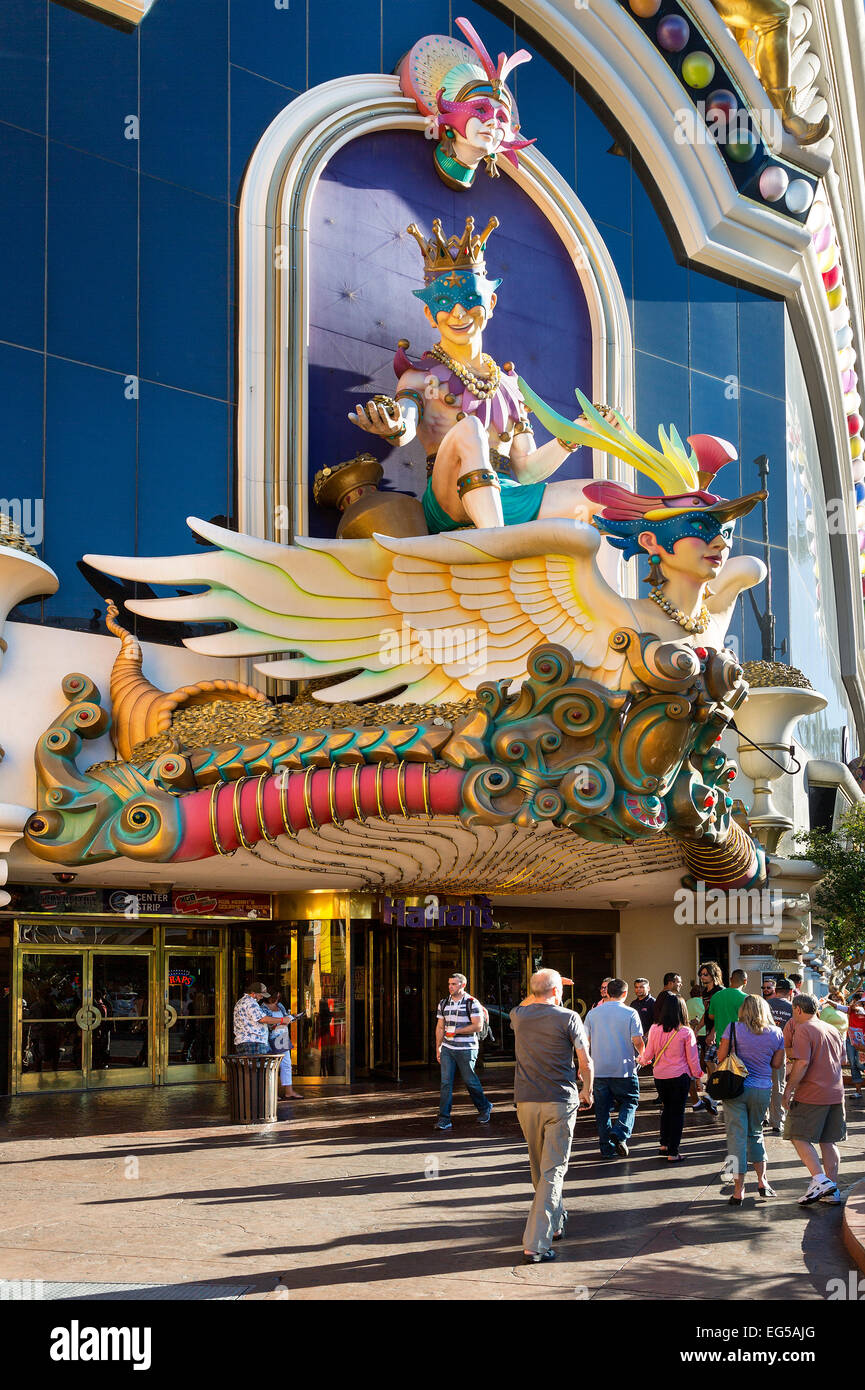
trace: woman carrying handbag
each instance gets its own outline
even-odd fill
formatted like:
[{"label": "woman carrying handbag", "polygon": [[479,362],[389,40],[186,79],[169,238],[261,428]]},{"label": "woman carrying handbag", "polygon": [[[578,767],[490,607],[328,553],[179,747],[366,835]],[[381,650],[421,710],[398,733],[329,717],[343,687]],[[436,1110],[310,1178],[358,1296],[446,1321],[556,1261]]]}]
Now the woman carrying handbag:
[{"label": "woman carrying handbag", "polygon": [[782,1066],[785,1057],[783,1035],[775,1025],[766,1001],[760,996],[748,995],[739,1011],[739,1024],[731,1023],[724,1031],[718,1054],[718,1068],[709,1081],[714,1099],[723,1099],[728,1159],[733,1164],[734,1190],[728,1204],[737,1207],[742,1205],[748,1163],[753,1166],[757,1177],[759,1197],[769,1198],[777,1195],[766,1178],[766,1154],[762,1133],[771,1100],[772,1068]]},{"label": "woman carrying handbag", "polygon": [[679,1151],[687,1102],[692,1078],[699,1080],[701,1073],[696,1037],[689,1025],[685,1003],[678,995],[667,992],[663,997],[658,1022],[653,1024],[649,1031],[640,1064],[654,1063],[654,1078],[661,1101],[659,1155],[669,1162],[682,1162]]}]

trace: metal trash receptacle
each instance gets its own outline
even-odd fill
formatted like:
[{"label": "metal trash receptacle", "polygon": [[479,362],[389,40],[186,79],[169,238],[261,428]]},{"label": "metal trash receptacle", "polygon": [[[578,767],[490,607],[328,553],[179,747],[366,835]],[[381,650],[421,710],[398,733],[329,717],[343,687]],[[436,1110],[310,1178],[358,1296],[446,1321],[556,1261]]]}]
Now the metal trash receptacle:
[{"label": "metal trash receptacle", "polygon": [[280,1054],[267,1054],[251,1056],[231,1054],[223,1057],[227,1067],[228,1085],[232,1122],[240,1124],[273,1123],[277,1118],[277,1101],[278,1075],[282,1058]]}]

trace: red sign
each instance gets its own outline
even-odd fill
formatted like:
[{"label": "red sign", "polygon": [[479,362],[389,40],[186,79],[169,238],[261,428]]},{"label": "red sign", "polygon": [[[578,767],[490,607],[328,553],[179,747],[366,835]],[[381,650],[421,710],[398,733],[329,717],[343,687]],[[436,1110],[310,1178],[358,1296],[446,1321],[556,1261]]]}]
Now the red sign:
[{"label": "red sign", "polygon": [[172,894],[172,909],[175,914],[190,916],[214,916],[264,918],[269,919],[272,914],[270,894],[231,892],[210,892],[198,890],[183,891],[175,890]]}]

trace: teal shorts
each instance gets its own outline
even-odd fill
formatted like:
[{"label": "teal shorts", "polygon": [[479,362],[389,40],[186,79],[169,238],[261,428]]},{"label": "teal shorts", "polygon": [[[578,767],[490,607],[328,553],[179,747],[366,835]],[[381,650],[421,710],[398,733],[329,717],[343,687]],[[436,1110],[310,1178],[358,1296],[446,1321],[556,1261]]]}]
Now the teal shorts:
[{"label": "teal shorts", "polygon": [[[500,474],[501,498],[505,526],[536,520],[541,506],[546,483],[523,484]],[[430,534],[465,528],[472,523],[454,520],[441,506],[433,494],[432,479],[429,479],[421,502]]]}]

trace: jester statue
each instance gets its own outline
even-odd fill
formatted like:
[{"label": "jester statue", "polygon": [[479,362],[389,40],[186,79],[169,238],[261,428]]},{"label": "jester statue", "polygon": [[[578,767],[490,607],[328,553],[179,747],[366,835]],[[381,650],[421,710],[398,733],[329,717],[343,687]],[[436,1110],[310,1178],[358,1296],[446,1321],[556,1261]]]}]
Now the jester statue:
[{"label": "jester statue", "polygon": [[428,241],[414,222],[408,229],[417,241],[424,259],[424,289],[414,291],[440,340],[418,361],[412,361],[401,344],[393,361],[398,379],[396,397],[378,396],[348,415],[353,424],[402,448],[417,438],[426,450],[428,483],[422,500],[429,531],[453,531],[468,524],[484,528],[553,517],[588,518],[581,482],[545,482],[578,445],[556,440],[537,448],[513,363],[500,367],[483,349],[483,334],[496,306],[496,291],[502,281],[486,276],[486,242],[499,223],[493,216],[482,235],[475,234],[473,218],[467,216],[464,234],[445,239],[440,220],[433,222],[433,235]]},{"label": "jester statue", "polygon": [[519,124],[515,101],[504,80],[515,67],[530,60],[530,54],[522,49],[509,58],[502,52],[495,64],[473,26],[464,18],[456,18],[456,25],[469,41],[469,46],[444,35],[429,35],[417,42],[398,66],[401,91],[416,102],[417,108],[428,119],[427,132],[435,140],[434,163],[438,175],[452,190],[471,188],[477,170],[483,162],[490,176],[498,177],[497,159],[501,155],[517,167],[518,151],[535,142],[518,138]]}]

